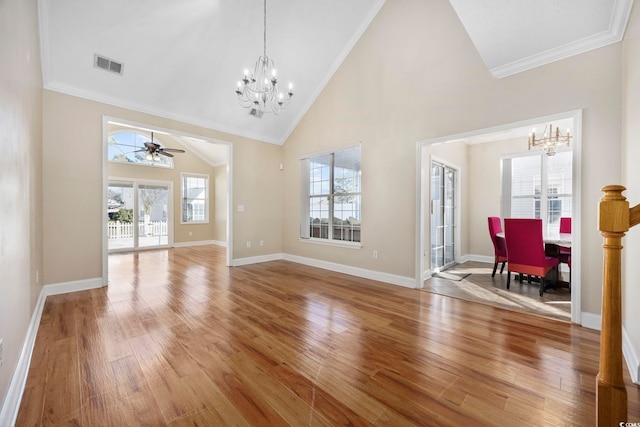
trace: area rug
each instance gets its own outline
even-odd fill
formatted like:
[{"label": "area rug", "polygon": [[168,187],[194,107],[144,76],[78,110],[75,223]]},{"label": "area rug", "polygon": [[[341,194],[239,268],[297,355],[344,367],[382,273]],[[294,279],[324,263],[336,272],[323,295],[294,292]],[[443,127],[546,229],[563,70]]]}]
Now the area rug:
[{"label": "area rug", "polygon": [[433,277],[437,277],[449,280],[456,281],[460,281],[468,277],[472,273],[459,273],[451,272],[443,271],[445,272],[441,272],[433,274]]}]

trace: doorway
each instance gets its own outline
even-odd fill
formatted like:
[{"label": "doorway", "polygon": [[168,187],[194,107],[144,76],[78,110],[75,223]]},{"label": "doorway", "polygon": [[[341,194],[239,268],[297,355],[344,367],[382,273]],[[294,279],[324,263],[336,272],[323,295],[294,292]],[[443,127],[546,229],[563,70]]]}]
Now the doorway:
[{"label": "doorway", "polygon": [[173,213],[172,204],[172,183],[158,183],[118,180],[109,180],[107,194],[107,207],[109,219],[106,224],[108,248],[109,252],[168,247],[173,243],[172,224]]},{"label": "doorway", "polygon": [[[113,221],[128,222],[128,230],[114,231],[103,225],[102,250],[102,280],[106,285],[109,281],[109,253],[132,251],[140,249],[157,249],[167,251],[174,247],[206,245],[225,247],[226,265],[231,266],[233,250],[233,213],[232,209],[233,169],[233,143],[128,120],[103,116],[103,160],[102,165],[103,201],[103,224]],[[204,218],[185,215],[185,211],[194,205],[184,199],[203,198],[206,209]],[[184,176],[206,177],[206,185],[201,191],[204,195],[194,193],[195,189],[185,186]],[[128,237],[117,243],[110,241],[110,233],[123,232]],[[155,147],[155,153],[146,152],[150,147]]]},{"label": "doorway", "polygon": [[455,169],[439,161],[431,160],[430,187],[430,220],[431,272],[437,272],[442,271],[455,263],[455,217],[456,205],[455,201],[456,173]]},{"label": "doorway", "polygon": [[[566,207],[572,217],[572,229],[581,230],[581,166],[582,110],[575,110],[497,126],[418,142],[416,208],[416,238],[415,267],[416,288],[423,289],[426,280],[432,277],[431,265],[430,202],[431,171],[433,156],[460,166],[457,170],[457,210],[458,216],[454,249],[457,253],[455,257],[457,262],[464,263],[471,261],[493,266],[493,251],[487,229],[487,217],[505,215],[502,197],[501,168],[501,158],[512,154],[529,152],[527,145],[528,136],[532,128],[544,129],[545,124],[553,123],[571,129],[571,197]],[[572,235],[571,291],[567,302],[570,306],[572,323],[581,324],[581,237],[579,232]],[[547,211],[553,214],[557,207],[552,202]],[[551,195],[554,201],[563,195],[559,193]],[[491,278],[491,267],[487,275]]]}]

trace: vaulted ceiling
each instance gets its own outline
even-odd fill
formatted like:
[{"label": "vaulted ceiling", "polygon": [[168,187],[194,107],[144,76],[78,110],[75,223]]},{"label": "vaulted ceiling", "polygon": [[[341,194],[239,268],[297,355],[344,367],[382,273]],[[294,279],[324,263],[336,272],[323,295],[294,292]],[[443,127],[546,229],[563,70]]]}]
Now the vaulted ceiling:
[{"label": "vaulted ceiling", "polygon": [[[284,142],[383,5],[385,0],[269,0],[267,16],[267,54],[274,60],[281,83],[294,83],[295,95],[289,107],[279,115],[266,114],[259,119],[237,104],[235,87],[245,68],[251,69],[263,49],[263,2],[259,0],[114,0],[97,2],[82,0],[39,0],[44,88],[277,144]],[[498,78],[618,41],[622,38],[633,0],[449,0],[489,69]],[[123,64],[121,76],[93,66],[96,53]]]}]

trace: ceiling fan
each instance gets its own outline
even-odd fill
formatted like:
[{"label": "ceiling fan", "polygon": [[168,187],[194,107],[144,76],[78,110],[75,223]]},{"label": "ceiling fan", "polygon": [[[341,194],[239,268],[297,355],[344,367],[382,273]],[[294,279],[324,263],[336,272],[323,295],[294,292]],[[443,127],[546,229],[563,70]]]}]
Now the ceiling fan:
[{"label": "ceiling fan", "polygon": [[159,159],[158,155],[161,155],[169,157],[173,157],[173,153],[185,153],[185,150],[181,149],[169,148],[164,148],[158,144],[154,142],[153,132],[151,132],[151,142],[144,142],[145,148],[139,149],[134,152],[146,152],[146,160],[157,160]]}]

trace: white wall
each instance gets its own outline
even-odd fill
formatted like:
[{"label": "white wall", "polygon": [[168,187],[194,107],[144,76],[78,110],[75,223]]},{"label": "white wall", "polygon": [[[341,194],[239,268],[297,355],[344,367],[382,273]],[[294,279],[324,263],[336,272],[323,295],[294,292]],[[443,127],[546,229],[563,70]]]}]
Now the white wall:
[{"label": "white wall", "polygon": [[[623,152],[622,163],[623,175],[621,183],[627,187],[626,196],[632,206],[640,204],[640,100],[637,96],[640,92],[640,29],[640,8],[636,2],[631,14],[623,45]],[[623,253],[623,323],[632,347],[635,351],[635,376],[636,382],[640,383],[640,362],[638,358],[640,354],[640,287],[638,279],[640,275],[640,224],[630,230],[623,241],[624,248]]]},{"label": "white wall", "polygon": [[[284,181],[284,249],[286,253],[409,277],[415,276],[416,142],[527,120],[557,113],[583,109],[582,173],[582,230],[583,257],[582,264],[582,310],[592,313],[600,313],[601,238],[597,230],[597,205],[602,185],[620,181],[621,131],[621,44],[615,44],[502,79],[492,78],[447,0],[393,0],[386,3],[284,145],[285,176]],[[300,181],[299,159],[301,155],[353,143],[362,142],[362,250],[349,250],[299,243]],[[377,249],[380,256],[376,261],[371,256],[371,249]]]},{"label": "white wall", "polygon": [[42,196],[41,153],[42,149],[41,130],[42,86],[40,71],[37,6],[36,0],[2,0],[0,4],[0,62],[2,66],[0,84],[0,282],[0,337],[3,341],[4,362],[0,367],[0,409],[5,399],[41,286],[35,280],[37,270],[42,278]]}]

